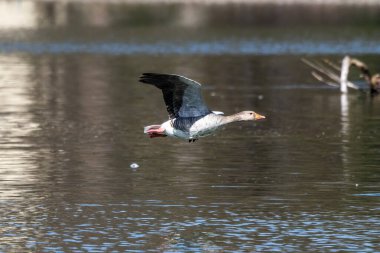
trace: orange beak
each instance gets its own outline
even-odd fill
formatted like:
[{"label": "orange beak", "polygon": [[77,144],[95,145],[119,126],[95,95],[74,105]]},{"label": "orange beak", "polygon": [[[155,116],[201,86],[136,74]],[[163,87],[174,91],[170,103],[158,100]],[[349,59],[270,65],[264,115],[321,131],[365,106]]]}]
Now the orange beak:
[{"label": "orange beak", "polygon": [[262,115],[256,113],[255,116],[255,120],[265,119],[266,117]]}]

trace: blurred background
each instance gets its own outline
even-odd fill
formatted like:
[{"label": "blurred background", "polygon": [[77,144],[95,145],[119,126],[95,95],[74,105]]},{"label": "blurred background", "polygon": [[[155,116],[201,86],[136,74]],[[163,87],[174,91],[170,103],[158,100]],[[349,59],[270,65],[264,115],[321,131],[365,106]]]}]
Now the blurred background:
[{"label": "blurred background", "polygon": [[[380,252],[379,210],[380,186],[380,97],[354,91],[346,95],[313,79],[310,74],[311,69],[302,62],[301,58],[316,60],[327,58],[339,65],[345,55],[355,56],[365,62],[374,73],[380,71],[380,4],[376,1],[320,1],[314,4],[303,1],[130,1],[0,1],[0,252],[349,252]],[[265,121],[229,125],[214,135],[191,144],[172,138],[149,139],[142,133],[144,125],[159,124],[168,118],[161,92],[153,87],[137,83],[142,72],[174,73],[183,75],[203,83],[203,95],[210,108],[230,114],[243,110],[253,110],[268,117]],[[350,81],[360,80],[360,73],[353,69],[350,73]]]}]

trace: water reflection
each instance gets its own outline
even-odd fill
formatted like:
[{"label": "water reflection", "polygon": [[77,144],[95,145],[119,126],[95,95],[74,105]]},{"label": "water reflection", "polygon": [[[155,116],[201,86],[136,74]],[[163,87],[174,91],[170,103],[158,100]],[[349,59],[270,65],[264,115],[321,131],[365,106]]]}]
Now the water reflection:
[{"label": "water reflection", "polygon": [[35,144],[28,140],[34,132],[39,129],[39,123],[34,120],[30,108],[33,103],[32,99],[29,95],[30,84],[32,83],[31,77],[32,69],[28,61],[21,57],[13,56],[0,56],[0,63],[3,67],[0,70],[0,126],[1,152],[0,167],[1,179],[0,198],[4,199],[24,196],[24,192],[29,190],[29,186],[35,182],[35,178],[29,173],[37,168],[35,162],[36,155]]},{"label": "water reflection", "polygon": [[[83,2],[55,2],[9,1],[1,4],[0,10],[4,15],[0,27],[1,40],[0,45],[0,52],[6,53],[21,52],[42,54],[47,53],[59,54],[64,53],[90,53],[118,55],[143,54],[251,54],[257,55],[296,54],[379,54],[377,19],[380,10],[380,6],[344,6],[316,5],[312,6],[292,5],[218,4],[214,5],[192,4],[165,4],[162,8],[149,4],[100,3],[89,5]],[[229,17],[228,22],[225,17]]]},{"label": "water reflection", "polygon": [[350,122],[349,115],[349,105],[348,96],[346,93],[342,93],[344,94],[341,94],[341,121],[342,143],[343,145],[342,150],[343,148],[342,155],[343,163],[347,164],[345,163],[349,162],[347,160],[347,146],[345,146],[345,142],[346,144],[349,140],[347,139],[349,135],[349,126]]},{"label": "water reflection", "polygon": [[[142,27],[159,26],[165,24],[171,24],[177,26],[198,28],[202,26],[216,27],[221,24],[223,28],[228,29],[232,26],[251,27],[261,33],[260,28],[284,29],[288,26],[300,25],[299,20],[302,24],[316,29],[320,24],[351,26],[356,25],[368,29],[372,28],[367,26],[376,24],[378,14],[380,9],[378,4],[369,5],[335,5],[321,4],[299,5],[240,3],[214,4],[170,3],[160,6],[156,4],[134,4],[119,2],[106,3],[102,1],[92,5],[80,1],[74,2],[44,2],[24,1],[18,2],[8,1],[1,3],[0,8],[2,20],[1,25],[5,28],[35,28],[47,26],[69,26],[73,24],[82,26],[103,27],[114,27],[121,24],[128,27]],[[323,26],[324,30],[331,28]],[[226,20],[227,15],[230,19]]]},{"label": "water reflection", "polygon": [[6,1],[8,2],[0,2],[0,29],[15,29],[26,28],[28,29],[37,27],[37,21],[38,17],[36,11],[36,4],[31,1],[22,1],[12,2]]}]

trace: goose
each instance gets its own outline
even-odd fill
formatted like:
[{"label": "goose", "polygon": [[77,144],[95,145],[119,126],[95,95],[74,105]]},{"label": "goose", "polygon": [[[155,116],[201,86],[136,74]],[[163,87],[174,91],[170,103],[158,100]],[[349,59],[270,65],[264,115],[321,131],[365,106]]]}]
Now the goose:
[{"label": "goose", "polygon": [[353,66],[357,67],[362,73],[361,77],[365,80],[369,87],[370,91],[372,95],[376,95],[379,94],[380,90],[380,74],[377,73],[372,75],[369,69],[366,64],[358,59],[354,58],[351,58],[350,60],[350,64]]},{"label": "goose", "polygon": [[209,135],[222,126],[237,121],[251,121],[263,119],[266,117],[252,111],[244,111],[228,116],[224,116],[222,112],[215,111],[211,111],[202,99],[201,90],[201,84],[184,76],[172,74],[143,73],[139,80],[141,83],[153,85],[162,91],[163,96],[167,111],[170,119],[159,125],[150,125],[144,127],[144,131],[150,138],[171,136],[186,140],[190,142],[194,142],[199,138]]},{"label": "goose", "polygon": [[[372,74],[367,65],[359,59],[346,56],[342,62],[342,67],[338,66],[329,60],[326,59],[322,62],[315,61],[311,61],[306,59],[302,59],[303,62],[315,70],[311,72],[311,73],[314,78],[331,86],[336,87],[341,87],[341,77],[342,73],[345,73],[345,78],[347,79],[350,66],[354,66],[361,71],[361,76],[365,81],[365,85],[358,83],[354,83],[347,80],[346,85],[350,88],[358,90],[368,90],[372,96],[380,94],[380,74],[378,73]],[[342,70],[346,68],[347,72]],[[339,71],[340,73],[335,72]]]}]

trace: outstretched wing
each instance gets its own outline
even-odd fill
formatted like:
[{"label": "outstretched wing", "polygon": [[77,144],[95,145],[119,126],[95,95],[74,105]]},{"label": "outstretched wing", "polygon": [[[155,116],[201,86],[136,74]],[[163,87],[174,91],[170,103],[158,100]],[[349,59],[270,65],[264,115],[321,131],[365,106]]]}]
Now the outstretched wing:
[{"label": "outstretched wing", "polygon": [[201,93],[201,84],[197,82],[187,78],[179,75],[167,74],[143,73],[139,81],[145,83],[153,85],[162,90],[163,96],[170,118],[183,117],[196,117],[205,115],[211,112],[203,101]]}]

